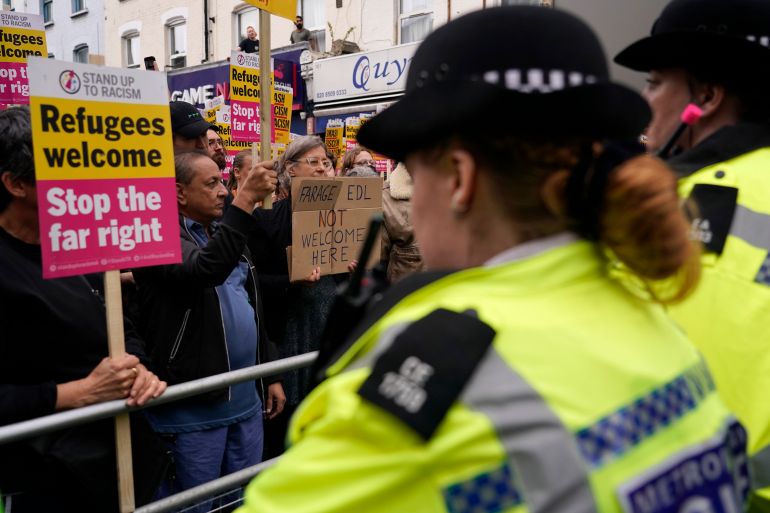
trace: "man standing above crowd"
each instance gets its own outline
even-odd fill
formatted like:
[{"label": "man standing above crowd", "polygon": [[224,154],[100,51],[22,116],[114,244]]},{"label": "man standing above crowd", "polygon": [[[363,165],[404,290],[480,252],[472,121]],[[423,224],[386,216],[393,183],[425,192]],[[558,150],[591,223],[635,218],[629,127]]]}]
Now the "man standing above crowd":
[{"label": "man standing above crowd", "polygon": [[[276,182],[275,173],[262,168],[247,173],[236,198],[223,217],[224,200],[227,192],[216,164],[204,151],[177,154],[175,162],[183,263],[135,270],[135,275],[140,301],[140,326],[147,339],[152,365],[159,375],[171,383],[178,383],[246,367],[274,359],[277,352],[266,335],[257,280],[246,246],[247,235],[256,223],[251,213],[257,202],[273,192]],[[266,387],[261,383],[246,382],[180,403],[154,409],[149,415],[155,431],[168,435],[176,465],[176,491],[184,490],[257,463],[261,461],[263,434],[261,392],[269,419],[281,412],[285,401],[281,383],[275,382]]]},{"label": "man standing above crowd", "polygon": [[242,52],[249,53],[257,53],[259,50],[259,42],[255,28],[252,26],[248,26],[246,32],[246,38],[239,43],[237,50]]},{"label": "man standing above crowd", "polygon": [[303,20],[302,16],[297,15],[295,21],[296,29],[291,33],[290,37],[290,41],[292,44],[297,43],[303,41],[309,41],[311,36],[310,31],[303,26]]}]

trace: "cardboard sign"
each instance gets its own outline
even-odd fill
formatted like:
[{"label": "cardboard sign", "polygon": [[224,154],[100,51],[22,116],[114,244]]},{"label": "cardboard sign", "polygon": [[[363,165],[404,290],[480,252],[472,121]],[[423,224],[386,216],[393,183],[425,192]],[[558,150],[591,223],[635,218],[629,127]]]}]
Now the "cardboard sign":
[{"label": "cardboard sign", "polygon": [[181,255],[169,108],[165,91],[166,78],[164,73],[125,69],[117,69],[31,57],[29,61],[30,102],[44,278],[51,278],[103,271],[181,262]]},{"label": "cardboard sign", "polygon": [[297,6],[295,0],[246,0],[246,3],[281,17],[294,21],[295,17],[297,14]]},{"label": "cardboard sign", "polygon": [[[346,273],[352,260],[356,260],[365,241],[370,220],[373,215],[382,211],[382,180],[376,177],[368,178],[338,177],[334,178],[295,178],[292,182],[292,244],[290,254],[290,281],[297,281],[309,275],[315,267],[320,267],[322,275]],[[380,244],[376,243],[367,268],[380,260]]]},{"label": "cardboard sign", "polygon": [[0,11],[0,103],[15,104],[29,104],[29,85],[27,73],[27,58],[31,56],[38,56],[47,57],[47,50],[43,17],[38,15],[6,11]]},{"label": "cardboard sign", "polygon": [[[260,142],[261,138],[260,131],[260,116],[259,112],[260,100],[260,79],[259,58],[258,54],[233,51],[231,56],[230,77],[231,134],[234,139],[239,141]],[[275,140],[274,123],[270,123],[272,127],[271,142]],[[271,86],[274,87],[271,76]]]}]

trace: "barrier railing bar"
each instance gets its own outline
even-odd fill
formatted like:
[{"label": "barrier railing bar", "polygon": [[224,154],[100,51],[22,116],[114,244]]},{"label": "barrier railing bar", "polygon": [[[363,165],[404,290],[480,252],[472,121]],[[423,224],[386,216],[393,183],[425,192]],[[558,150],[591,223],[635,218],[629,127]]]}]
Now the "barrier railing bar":
[{"label": "barrier railing bar", "polygon": [[213,496],[248,483],[254,476],[278,462],[281,457],[277,457],[206,483],[136,509],[134,513],[164,513],[201,501],[209,499]]},{"label": "barrier railing bar", "polygon": [[308,366],[317,358],[319,352],[315,351],[247,368],[211,376],[169,387],[162,396],[141,407],[127,407],[124,400],[116,400],[83,407],[0,427],[0,445],[44,434],[58,430],[117,415],[126,412],[130,412],[171,402],[243,382],[257,379]]}]

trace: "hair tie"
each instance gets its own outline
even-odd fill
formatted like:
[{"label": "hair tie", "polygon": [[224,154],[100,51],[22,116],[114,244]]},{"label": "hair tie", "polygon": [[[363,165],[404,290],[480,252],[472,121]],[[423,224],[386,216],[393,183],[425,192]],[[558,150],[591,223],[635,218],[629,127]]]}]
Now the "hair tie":
[{"label": "hair tie", "polygon": [[644,148],[636,141],[609,141],[604,144],[603,152],[596,158],[591,144],[587,143],[582,146],[579,161],[571,172],[567,184],[567,203],[568,213],[574,224],[573,229],[580,235],[589,240],[595,241],[599,240],[601,232],[601,215],[604,205],[605,191],[610,174],[624,162],[644,152]]}]

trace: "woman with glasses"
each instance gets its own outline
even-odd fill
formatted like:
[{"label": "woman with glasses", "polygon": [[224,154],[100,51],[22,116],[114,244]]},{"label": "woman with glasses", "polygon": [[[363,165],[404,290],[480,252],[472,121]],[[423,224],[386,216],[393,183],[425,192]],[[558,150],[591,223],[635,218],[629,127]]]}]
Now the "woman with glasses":
[{"label": "woman with glasses", "polygon": [[[259,275],[261,289],[264,296],[265,316],[268,320],[267,330],[270,337],[278,346],[282,358],[304,353],[318,349],[322,332],[334,298],[336,283],[332,276],[320,277],[320,268],[317,268],[301,281],[290,283],[286,248],[291,245],[292,227],[291,196],[291,180],[296,177],[308,177],[323,178],[333,166],[327,155],[327,148],[318,136],[303,136],[291,142],[284,153],[275,163],[275,170],[286,177],[288,196],[274,204],[272,210],[257,209],[254,214],[258,222],[258,227],[249,243]],[[289,414],[266,425],[265,458],[273,457],[283,451],[286,422],[294,408],[304,397],[308,391],[310,376],[309,368],[287,373],[284,380]]]},{"label": "woman with glasses", "polygon": [[367,166],[375,170],[375,164],[373,156],[369,151],[362,147],[357,145],[344,154],[342,168],[340,175],[345,177],[351,169],[358,166]]}]

